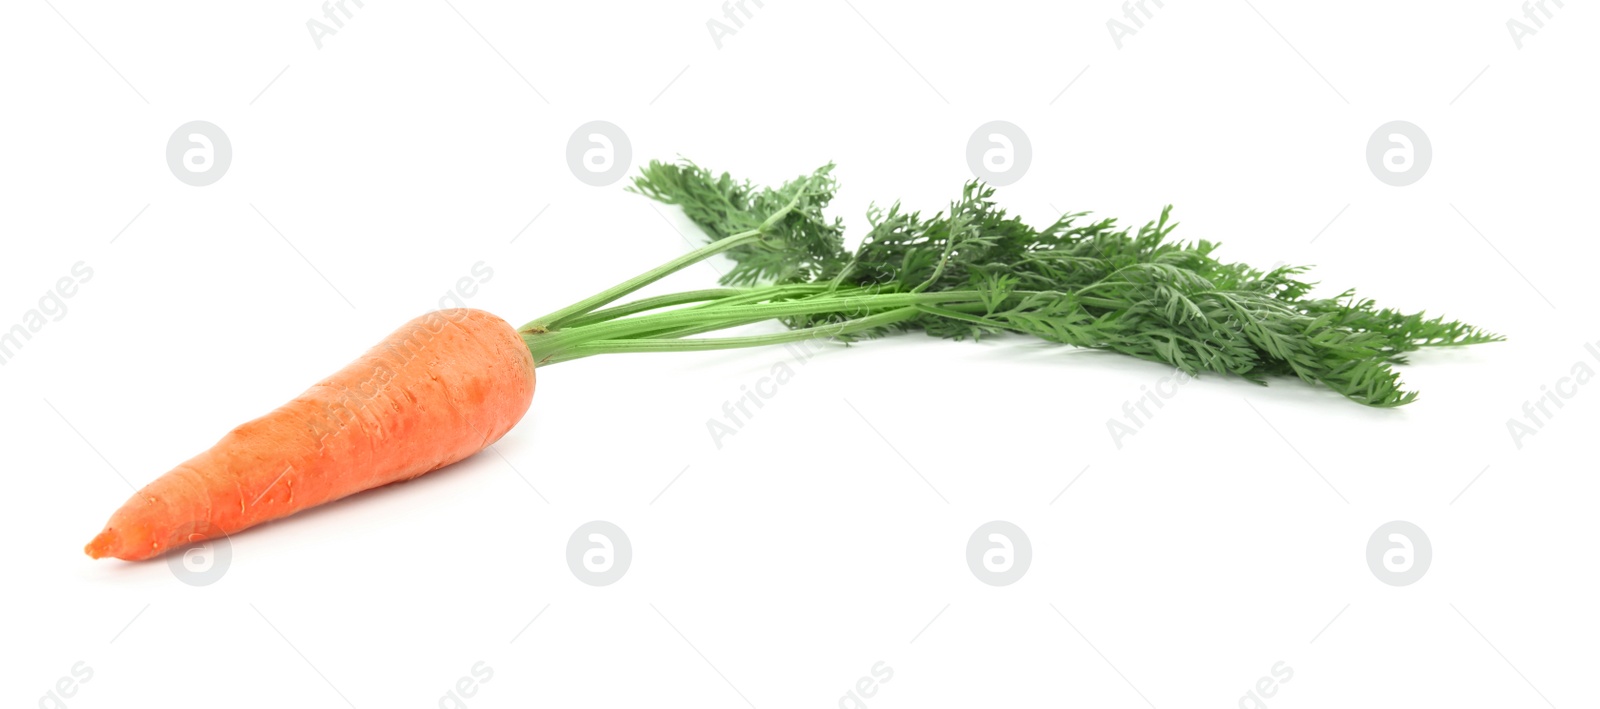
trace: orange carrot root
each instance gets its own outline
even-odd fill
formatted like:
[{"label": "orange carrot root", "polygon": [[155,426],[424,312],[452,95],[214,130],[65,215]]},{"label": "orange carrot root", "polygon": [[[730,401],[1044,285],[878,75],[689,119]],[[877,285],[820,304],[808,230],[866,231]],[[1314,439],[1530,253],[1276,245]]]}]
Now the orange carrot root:
[{"label": "orange carrot root", "polygon": [[528,411],[535,388],[534,360],[516,330],[501,318],[472,308],[433,312],[410,321],[351,364],[274,411],[229,431],[217,444],[142,488],[112,515],[104,530],[84,548],[89,556],[141,561],[193,542],[229,534],[368,489],[412,478],[471,456],[503,436]]}]

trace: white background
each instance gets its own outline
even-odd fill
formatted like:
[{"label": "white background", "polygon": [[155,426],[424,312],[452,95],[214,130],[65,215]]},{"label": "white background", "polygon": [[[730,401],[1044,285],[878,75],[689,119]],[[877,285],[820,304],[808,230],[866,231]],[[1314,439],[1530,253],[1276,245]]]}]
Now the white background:
[{"label": "white background", "polygon": [[[0,31],[3,191],[0,329],[16,325],[78,260],[95,274],[0,371],[0,431],[5,431],[3,689],[5,706],[436,706],[479,661],[494,672],[465,705],[835,707],[879,661],[894,671],[866,706],[1592,706],[1597,492],[1592,441],[1600,387],[1580,386],[1539,432],[1516,445],[1506,425],[1579,363],[1598,371],[1594,289],[1596,8],[1570,1],[1516,48],[1506,23],[1524,12],[1515,2],[1347,3],[1326,11],[1279,0],[1168,2],[1117,48],[1107,27],[1120,4],[996,2],[955,11],[912,2],[769,0],[717,48],[706,25],[724,11],[711,0],[624,4],[369,0],[318,50],[305,24],[323,13],[311,0],[255,7],[41,0],[9,4]],[[446,470],[234,536],[228,572],[210,587],[181,584],[165,562],[90,561],[79,549],[136,487],[327,374],[436,301],[481,260],[494,274],[468,302],[518,324],[683,252],[698,235],[677,211],[573,177],[564,154],[574,127],[599,118],[624,128],[637,161],[680,156],[760,182],[778,182],[835,159],[843,186],[834,207],[858,237],[871,200],[937,210],[970,178],[965,144],[980,123],[1010,120],[1032,138],[1032,168],[999,199],[1041,225],[1066,208],[1142,222],[1173,202],[1183,238],[1222,240],[1226,259],[1311,264],[1332,293],[1352,285],[1387,305],[1449,314],[1509,336],[1507,343],[1420,354],[1403,372],[1423,398],[1400,410],[1370,410],[1292,380],[1266,388],[1213,376],[1186,385],[1119,450],[1106,424],[1169,371],[1131,358],[1005,340],[976,345],[907,335],[809,359],[747,425],[718,449],[705,424],[788,355],[781,350],[603,357],[542,369],[532,412],[497,448]],[[995,518],[1019,524],[1033,542],[1032,568],[1011,587],[979,584],[963,558],[969,534]],[[188,120],[213,121],[232,139],[233,163],[216,184],[194,188],[174,178],[163,157],[169,135]],[[633,566],[611,587],[580,584],[564,561],[568,535],[596,518],[618,524],[633,542]],[[1429,172],[1409,188],[1383,185],[1365,163],[1368,136],[1391,119],[1421,125],[1434,147]],[[1381,584],[1365,563],[1367,537],[1394,519],[1417,523],[1432,542],[1433,566],[1410,587]],[[1245,698],[1279,661],[1294,674],[1267,700]],[[716,262],[687,270],[657,290],[708,287]],[[78,662],[93,678],[45,699]]]}]

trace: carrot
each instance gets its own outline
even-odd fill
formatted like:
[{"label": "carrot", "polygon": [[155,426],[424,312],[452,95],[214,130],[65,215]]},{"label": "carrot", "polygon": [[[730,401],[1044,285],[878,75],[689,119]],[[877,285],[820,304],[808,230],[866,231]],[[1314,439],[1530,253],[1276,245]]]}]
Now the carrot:
[{"label": "carrot", "polygon": [[536,384],[532,357],[515,330],[501,318],[479,310],[455,309],[435,312],[412,320],[358,359],[280,408],[232,430],[210,449],[180,465],[134,494],[85,549],[89,556],[141,560],[190,543],[232,533],[371,488],[409,479],[469,457],[503,436],[529,409]]},{"label": "carrot", "polygon": [[[1500,341],[1501,337],[1460,322],[1383,308],[1348,291],[1334,298],[1313,297],[1299,267],[1254,268],[1213,258],[1217,243],[1170,241],[1169,212],[1136,231],[1107,220],[1079,223],[1071,212],[1040,230],[998,208],[992,187],[970,182],[949,210],[929,217],[895,207],[871,212],[872,230],[853,253],[843,248],[842,222],[823,213],[836,189],[829,164],[778,189],[762,189],[695,166],[651,163],[634,183],[634,191],[681,208],[714,238],[710,243],[514,330],[496,316],[470,309],[444,310],[413,320],[356,362],[272,413],[234,429],[215,446],[138,491],[85,549],[90,556],[141,560],[189,543],[227,534],[361,491],[420,475],[472,455],[504,435],[528,410],[534,390],[534,369],[595,355],[733,349],[829,338],[846,342],[912,330],[956,340],[1020,334],[1064,345],[1109,350],[1174,367],[1187,375],[1232,374],[1264,384],[1269,377],[1296,377],[1372,407],[1402,406],[1416,400],[1393,368],[1419,349]],[[616,305],[621,298],[719,253],[734,261],[720,288],[663,294]],[[788,330],[726,337],[693,336],[776,320]]]}]

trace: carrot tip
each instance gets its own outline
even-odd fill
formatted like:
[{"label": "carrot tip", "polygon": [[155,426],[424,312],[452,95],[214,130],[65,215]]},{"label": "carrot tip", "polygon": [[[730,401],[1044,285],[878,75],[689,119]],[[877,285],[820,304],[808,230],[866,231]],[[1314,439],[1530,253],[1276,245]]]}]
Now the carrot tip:
[{"label": "carrot tip", "polygon": [[119,544],[120,536],[113,530],[108,528],[95,537],[85,548],[85,553],[94,559],[98,559],[113,555],[111,550]]}]

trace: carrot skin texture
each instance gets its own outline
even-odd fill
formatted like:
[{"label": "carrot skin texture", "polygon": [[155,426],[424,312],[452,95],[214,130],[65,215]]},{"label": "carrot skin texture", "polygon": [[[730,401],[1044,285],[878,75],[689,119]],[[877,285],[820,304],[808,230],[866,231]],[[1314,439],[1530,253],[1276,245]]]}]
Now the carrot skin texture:
[{"label": "carrot skin texture", "polygon": [[513,326],[496,316],[473,308],[435,311],[408,322],[355,361],[276,410],[231,430],[215,446],[171,470],[133,495],[84,549],[89,556],[142,561],[196,541],[226,535],[372,488],[415,477],[469,457],[501,438],[528,411],[536,385],[533,358]]}]

